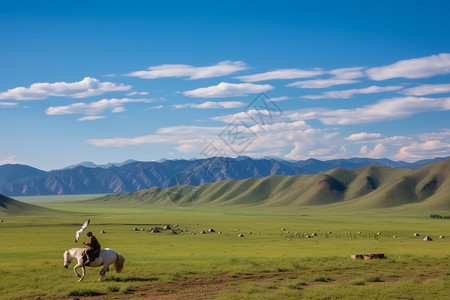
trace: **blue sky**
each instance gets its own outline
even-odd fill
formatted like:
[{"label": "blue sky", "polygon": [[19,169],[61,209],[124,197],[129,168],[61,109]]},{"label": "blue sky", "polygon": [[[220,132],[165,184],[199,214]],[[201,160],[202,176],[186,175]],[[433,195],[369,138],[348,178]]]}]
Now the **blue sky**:
[{"label": "blue sky", "polygon": [[46,170],[56,169],[84,161],[92,161],[99,164],[128,160],[149,160],[245,155],[253,157],[269,156],[295,160],[365,157],[410,161],[450,155],[450,27],[448,23],[450,4],[446,1],[112,1],[2,1],[0,7],[0,163],[22,163]]}]

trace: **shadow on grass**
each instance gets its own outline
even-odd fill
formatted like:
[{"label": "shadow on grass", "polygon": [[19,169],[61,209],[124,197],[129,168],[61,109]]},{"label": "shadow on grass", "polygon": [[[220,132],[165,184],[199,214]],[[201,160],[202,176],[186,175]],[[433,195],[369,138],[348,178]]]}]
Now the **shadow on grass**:
[{"label": "shadow on grass", "polygon": [[84,288],[78,288],[80,289],[73,290],[68,293],[68,296],[98,296],[104,294],[100,292],[92,289]]},{"label": "shadow on grass", "polygon": [[118,277],[109,278],[102,281],[111,282],[148,282],[157,281],[160,279],[156,277],[137,277],[131,276],[133,277],[128,277],[124,278]]}]

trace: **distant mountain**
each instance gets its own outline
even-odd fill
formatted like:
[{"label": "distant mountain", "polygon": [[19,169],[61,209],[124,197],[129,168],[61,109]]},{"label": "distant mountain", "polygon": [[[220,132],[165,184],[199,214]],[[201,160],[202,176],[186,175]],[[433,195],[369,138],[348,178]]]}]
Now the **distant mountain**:
[{"label": "distant mountain", "polygon": [[119,167],[129,163],[135,162],[135,160],[130,160],[127,160],[121,163],[110,163],[102,165],[98,165],[90,161],[81,162],[81,163],[74,165],[68,166],[62,169],[64,170],[68,169],[72,169],[80,166],[88,168],[104,168],[106,169],[112,167],[110,166],[115,166]]},{"label": "distant mountain", "polygon": [[381,209],[406,205],[415,209],[430,211],[450,210],[450,159],[430,164],[417,169],[397,169],[372,165],[353,170],[337,168],[320,174],[284,176],[274,175],[259,179],[251,178],[241,180],[231,179],[213,183],[208,183],[197,187],[189,186],[176,186],[165,189],[159,188],[154,188],[131,193],[105,196],[88,201],[107,203],[113,203],[117,205],[168,205],[191,206],[227,206],[246,205],[272,207],[297,208],[307,206],[322,206],[334,209],[344,209],[348,211],[358,211],[370,209]]},{"label": "distant mountain", "polygon": [[[271,175],[317,174],[336,168],[357,169],[363,166],[372,165],[385,166],[393,168],[419,168],[430,161],[425,161],[413,163],[397,162],[386,159],[376,159],[358,158],[321,161],[313,159],[292,162],[275,159],[254,159],[249,157],[227,158],[220,157],[196,160],[165,160],[157,162],[150,162],[128,161],[121,164],[101,167],[91,163],[81,163],[88,166],[81,165],[48,172],[21,165],[12,165],[0,166],[0,193],[10,196],[16,196],[80,194],[115,193],[133,192],[154,187],[169,187],[179,185],[190,185],[197,186],[201,184],[229,179],[261,178]],[[444,158],[435,158],[436,162]]]},{"label": "distant mountain", "polygon": [[27,215],[34,214],[51,213],[56,212],[46,208],[21,202],[16,200],[0,194],[0,215]]},{"label": "distant mountain", "polygon": [[4,165],[0,165],[0,186],[8,183],[16,181],[21,179],[30,178],[46,174],[46,172],[26,165],[16,164],[6,164]]}]

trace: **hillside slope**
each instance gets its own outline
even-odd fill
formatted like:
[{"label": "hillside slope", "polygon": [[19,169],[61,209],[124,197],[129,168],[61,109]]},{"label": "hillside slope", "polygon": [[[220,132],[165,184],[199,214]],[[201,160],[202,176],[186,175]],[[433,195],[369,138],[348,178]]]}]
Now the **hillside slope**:
[{"label": "hillside slope", "polygon": [[275,175],[259,179],[253,178],[241,180],[231,179],[197,186],[181,185],[168,188],[154,188],[133,193],[106,196],[90,201],[130,205],[156,205],[205,206],[246,205],[257,205],[271,207],[295,207],[328,205],[344,207],[351,209],[371,209],[393,207],[412,204],[425,209],[441,209],[450,210],[450,159],[438,162],[416,169],[397,169],[375,166],[366,166],[356,170],[334,169],[327,172],[314,175],[303,175],[285,176]]},{"label": "hillside slope", "polygon": [[38,206],[25,203],[8,197],[0,194],[0,215],[30,215],[50,213],[56,212],[55,211],[45,208]]},{"label": "hillside slope", "polygon": [[[224,157],[195,160],[167,160],[159,162],[145,162],[133,161],[129,163],[114,165],[107,168],[91,164],[76,166],[65,169],[46,172],[26,166],[14,165],[0,166],[0,193],[11,196],[56,195],[120,193],[133,192],[154,187],[167,187],[186,184],[196,186],[210,182],[216,182],[229,179],[261,178],[272,175],[318,174],[335,168],[356,169],[368,165],[378,165],[398,168],[402,167],[411,168],[424,165],[426,161],[421,161],[414,163],[396,162],[386,159],[378,159],[358,158],[323,161],[312,159],[294,162],[274,159],[254,159],[247,157],[228,158]],[[324,183],[332,184],[328,178]],[[442,160],[442,158],[436,158],[433,160]]]}]

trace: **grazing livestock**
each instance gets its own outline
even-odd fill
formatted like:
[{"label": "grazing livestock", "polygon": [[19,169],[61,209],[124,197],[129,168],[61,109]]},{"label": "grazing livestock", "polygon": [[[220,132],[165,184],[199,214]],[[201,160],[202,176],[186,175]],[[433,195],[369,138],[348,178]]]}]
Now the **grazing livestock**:
[{"label": "grazing livestock", "polygon": [[413,233],[415,234],[412,236],[416,237],[421,236],[417,233]]},{"label": "grazing livestock", "polygon": [[432,241],[432,239],[428,236],[424,236],[426,237],[422,240],[427,241]]},{"label": "grazing livestock", "polygon": [[148,232],[153,233],[160,233],[161,231],[162,230],[158,227],[153,227],[149,229]]},{"label": "grazing livestock", "polygon": [[239,234],[238,237],[244,237],[244,235],[243,234]]}]

